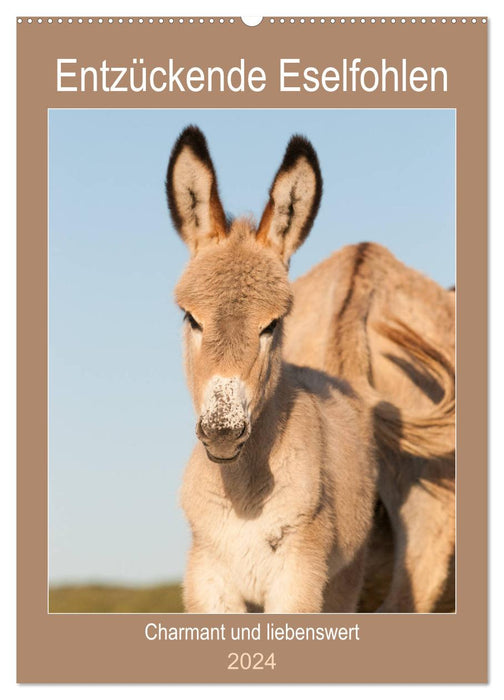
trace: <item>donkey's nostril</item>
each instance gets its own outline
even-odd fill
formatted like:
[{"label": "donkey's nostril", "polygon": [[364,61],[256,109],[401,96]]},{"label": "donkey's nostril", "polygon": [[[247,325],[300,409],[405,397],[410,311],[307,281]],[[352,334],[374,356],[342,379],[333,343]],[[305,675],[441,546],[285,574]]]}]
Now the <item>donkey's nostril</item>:
[{"label": "donkey's nostril", "polygon": [[235,426],[226,428],[219,431],[218,436],[228,440],[237,441],[241,439],[246,433],[247,429],[247,423],[243,422]]},{"label": "donkey's nostril", "polygon": [[202,420],[198,420],[196,427],[196,434],[198,438],[199,439],[203,442],[205,442],[205,440],[208,440],[209,436],[205,430],[202,424]]}]

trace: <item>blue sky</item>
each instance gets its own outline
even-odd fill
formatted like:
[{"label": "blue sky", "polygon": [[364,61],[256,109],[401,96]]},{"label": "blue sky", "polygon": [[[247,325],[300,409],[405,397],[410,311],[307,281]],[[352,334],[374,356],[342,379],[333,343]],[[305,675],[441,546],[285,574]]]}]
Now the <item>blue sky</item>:
[{"label": "blue sky", "polygon": [[170,224],[164,193],[164,179],[170,150],[179,132],[188,124],[197,124],[206,134],[217,174],[224,208],[233,214],[252,214],[259,219],[289,137],[298,132],[310,138],[318,153],[325,183],[322,204],[310,236],[291,262],[293,280],[342,245],[371,239],[388,246],[397,257],[446,286],[455,283],[455,113],[450,110],[50,110],[49,115],[49,571],[52,582],[110,582],[144,584],[181,579],[190,536],[176,498],[185,464],[193,444],[195,420],[182,369],[181,314],[173,302],[173,288],[189,256]]}]

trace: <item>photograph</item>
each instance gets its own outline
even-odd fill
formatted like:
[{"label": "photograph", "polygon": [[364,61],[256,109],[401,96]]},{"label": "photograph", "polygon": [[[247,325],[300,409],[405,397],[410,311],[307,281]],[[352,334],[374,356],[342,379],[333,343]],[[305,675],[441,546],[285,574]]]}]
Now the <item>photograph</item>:
[{"label": "photograph", "polygon": [[48,109],[48,613],[456,613],[456,398],[456,109],[69,109]]}]

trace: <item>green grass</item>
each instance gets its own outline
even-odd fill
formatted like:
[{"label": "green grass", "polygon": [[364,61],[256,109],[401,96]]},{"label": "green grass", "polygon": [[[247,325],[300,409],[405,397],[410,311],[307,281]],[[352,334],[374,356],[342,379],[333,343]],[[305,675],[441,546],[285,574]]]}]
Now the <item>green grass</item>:
[{"label": "green grass", "polygon": [[63,586],[51,587],[49,593],[49,612],[54,613],[124,613],[135,612],[139,613],[160,612],[183,612],[181,584],[176,583],[151,587],[130,587],[99,585],[73,586]]}]

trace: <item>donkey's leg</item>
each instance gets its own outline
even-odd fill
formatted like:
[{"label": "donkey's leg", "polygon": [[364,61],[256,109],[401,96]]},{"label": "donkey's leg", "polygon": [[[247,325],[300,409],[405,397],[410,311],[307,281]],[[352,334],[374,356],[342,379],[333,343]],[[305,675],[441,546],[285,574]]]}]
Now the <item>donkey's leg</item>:
[{"label": "donkey's leg", "polygon": [[317,570],[309,570],[313,563],[298,557],[297,559],[293,558],[285,562],[281,572],[270,587],[266,595],[264,609],[264,613],[317,613],[322,611],[323,601],[323,593],[326,577]]},{"label": "donkey's leg", "polygon": [[455,499],[452,483],[437,483],[420,479],[410,487],[402,499],[384,493],[382,497],[387,508],[394,531],[396,553],[391,588],[378,612],[431,612],[442,593],[449,575],[451,559],[454,551],[455,535],[454,519]]},{"label": "donkey's leg", "polygon": [[359,551],[352,562],[340,570],[331,577],[325,588],[324,595],[323,612],[339,612],[343,613],[356,611],[362,589],[364,578],[366,551],[366,546],[363,546]]},{"label": "donkey's leg", "polygon": [[313,523],[314,527],[308,527],[301,533],[290,534],[287,541],[281,543],[275,553],[271,576],[271,581],[265,596],[264,613],[314,613],[322,611],[324,589],[327,579],[327,555],[324,540],[321,534],[319,524]]},{"label": "donkey's leg", "polygon": [[246,612],[246,605],[238,590],[231,584],[223,568],[208,551],[203,548],[197,548],[193,546],[189,554],[189,559],[184,584],[183,596],[185,611],[192,613],[211,613]]}]

